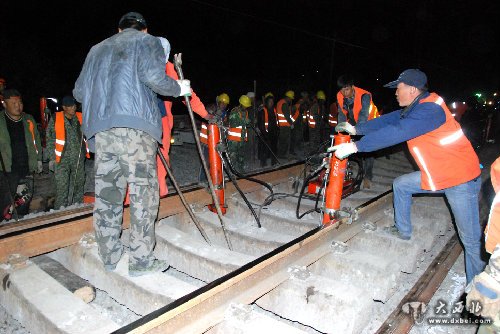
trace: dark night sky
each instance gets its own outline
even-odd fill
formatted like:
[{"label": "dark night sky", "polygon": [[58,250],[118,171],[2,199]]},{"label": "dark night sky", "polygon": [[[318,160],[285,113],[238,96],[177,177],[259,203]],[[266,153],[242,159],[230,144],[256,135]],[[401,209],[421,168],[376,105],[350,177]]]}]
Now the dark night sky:
[{"label": "dark night sky", "polygon": [[27,112],[37,113],[36,102],[40,96],[61,96],[71,91],[90,47],[117,32],[118,19],[128,11],[140,11],[148,22],[150,34],[167,37],[172,45],[172,53],[182,52],[186,77],[205,103],[210,103],[218,93],[228,92],[234,103],[240,95],[252,90],[255,79],[259,96],[270,90],[279,95],[290,88],[296,91],[336,90],[335,83],[337,76],[347,72],[355,75],[359,86],[373,92],[375,104],[393,103],[393,91],[381,88],[382,84],[394,79],[404,68],[419,67],[428,74],[431,89],[448,98],[462,96],[478,90],[493,91],[499,89],[499,25],[500,13],[498,1],[430,1],[381,0],[365,1],[203,1],[193,0],[175,1],[67,1],[61,5],[53,1],[5,0],[3,4],[0,40],[0,76],[6,78],[9,87],[18,88],[25,97]]}]

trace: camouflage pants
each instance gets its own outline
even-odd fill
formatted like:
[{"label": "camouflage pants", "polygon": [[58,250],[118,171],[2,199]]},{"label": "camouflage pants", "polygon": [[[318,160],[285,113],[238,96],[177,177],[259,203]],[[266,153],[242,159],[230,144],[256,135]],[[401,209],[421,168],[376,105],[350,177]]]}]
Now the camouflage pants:
[{"label": "camouflage pants", "polygon": [[115,128],[96,134],[95,177],[94,227],[100,256],[105,265],[112,265],[117,263],[122,255],[123,249],[120,239],[123,211],[123,203],[128,184],[130,199],[130,255],[129,266],[146,267],[151,265],[154,259],[153,250],[155,243],[155,237],[154,224],[157,217],[159,204],[159,187],[157,177],[156,158],[157,142],[145,132],[139,130],[127,128]]},{"label": "camouflage pants", "polygon": [[236,171],[240,173],[244,173],[245,157],[245,142],[228,141],[228,151],[230,159],[230,161],[233,167]]},{"label": "camouflage pants", "polygon": [[62,159],[60,163],[56,164],[54,176],[55,177],[56,193],[54,208],[58,209],[63,206],[67,206],[76,203],[83,203],[83,194],[85,178],[85,173],[84,169],[85,161],[85,156],[83,156],[79,163],[74,159],[66,160]]}]

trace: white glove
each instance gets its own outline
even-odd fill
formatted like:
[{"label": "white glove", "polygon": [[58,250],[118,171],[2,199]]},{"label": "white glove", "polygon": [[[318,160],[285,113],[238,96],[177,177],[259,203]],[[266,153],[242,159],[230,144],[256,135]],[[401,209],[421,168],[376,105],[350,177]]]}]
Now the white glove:
[{"label": "white glove", "polygon": [[42,161],[38,161],[37,169],[37,173],[39,174],[43,172],[43,166]]},{"label": "white glove", "polygon": [[354,153],[358,152],[356,145],[352,142],[348,143],[344,143],[328,148],[327,152],[335,152],[335,156],[339,159],[343,160],[344,159],[350,155]]},{"label": "white glove", "polygon": [[476,315],[480,315],[494,319],[500,311],[500,283],[499,283],[484,271],[474,277],[471,283],[466,288],[467,295],[466,302],[467,309],[472,313]]},{"label": "white glove", "polygon": [[55,172],[55,162],[56,161],[52,160],[50,161],[49,162],[49,171],[51,172]]},{"label": "white glove", "polygon": [[347,122],[341,122],[343,123],[339,123],[335,128],[335,131],[338,132],[346,132],[351,135],[356,135],[356,130],[354,126]]},{"label": "white glove", "polygon": [[180,86],[180,92],[179,96],[191,96],[191,90],[190,81],[185,79],[183,80],[177,80],[177,82]]}]

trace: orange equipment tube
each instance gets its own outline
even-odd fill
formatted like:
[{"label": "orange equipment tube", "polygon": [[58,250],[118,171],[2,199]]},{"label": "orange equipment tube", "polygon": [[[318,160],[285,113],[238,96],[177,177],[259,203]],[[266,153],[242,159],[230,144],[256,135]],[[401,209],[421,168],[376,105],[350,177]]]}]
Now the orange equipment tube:
[{"label": "orange equipment tube", "polygon": [[[207,128],[208,136],[208,150],[210,169],[210,176],[215,188],[215,193],[218,198],[219,203],[222,214],[226,214],[225,196],[224,192],[223,175],[223,169],[222,160],[220,156],[217,151],[217,146],[220,141],[220,132],[218,126],[215,124],[210,123]],[[215,202],[207,207],[213,212],[218,212],[216,211]]]},{"label": "orange equipment tube", "polygon": [[[330,225],[333,221],[335,212],[339,210],[342,197],[343,184],[347,166],[347,159],[341,160],[336,157],[333,153],[330,159],[330,169],[328,179],[328,183],[325,192],[325,206],[323,218],[323,225]],[[345,135],[338,133],[335,137],[334,145],[337,145],[350,142],[350,135]]]},{"label": "orange equipment tube", "polygon": [[45,133],[48,126],[48,115],[46,115],[47,101],[45,97],[41,97],[40,100],[40,104],[39,108],[40,112],[40,120],[42,131],[43,132],[41,138],[42,143],[42,147],[46,148],[46,137]]}]

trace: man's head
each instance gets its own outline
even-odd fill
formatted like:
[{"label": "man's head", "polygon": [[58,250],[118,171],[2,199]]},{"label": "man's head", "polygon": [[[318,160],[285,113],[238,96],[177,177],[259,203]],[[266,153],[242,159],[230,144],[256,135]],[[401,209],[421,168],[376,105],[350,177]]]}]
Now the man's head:
[{"label": "man's head", "polygon": [[76,102],[73,97],[73,96],[68,95],[63,97],[62,102],[62,106],[65,117],[69,119],[73,118],[76,113]]},{"label": "man's head", "polygon": [[274,105],[274,95],[270,92],[269,92],[265,94],[264,99],[264,103],[266,108],[268,109],[272,109]]},{"label": "man's head", "polygon": [[6,89],[3,93],[4,101],[4,105],[7,113],[9,117],[15,120],[19,120],[22,116],[23,110],[23,104],[22,100],[21,95],[16,89]]},{"label": "man's head", "polygon": [[286,98],[287,102],[289,102],[293,101],[293,100],[295,96],[295,95],[294,91],[290,90],[285,93],[285,100]]},{"label": "man's head", "polygon": [[147,25],[146,21],[142,15],[140,13],[136,12],[130,12],[125,14],[121,17],[118,25],[119,31],[121,31],[128,28],[132,28],[137,30],[140,31],[147,31]]},{"label": "man's head", "polygon": [[397,79],[383,86],[385,87],[392,88],[396,88],[395,94],[397,99],[400,106],[403,107],[410,105],[421,93],[427,91],[427,78],[426,74],[418,69],[407,69],[401,73]]},{"label": "man's head", "polygon": [[219,109],[224,111],[226,109],[230,102],[230,99],[228,95],[229,94],[223,93],[218,96],[217,97],[216,101]]},{"label": "man's head", "polygon": [[337,85],[340,90],[341,94],[346,98],[350,98],[354,96],[354,80],[352,76],[348,75],[343,75],[339,77],[337,81]]},{"label": "man's head", "polygon": [[240,105],[244,107],[245,109],[250,107],[252,106],[252,102],[250,98],[246,95],[241,95],[239,99],[239,101]]}]

